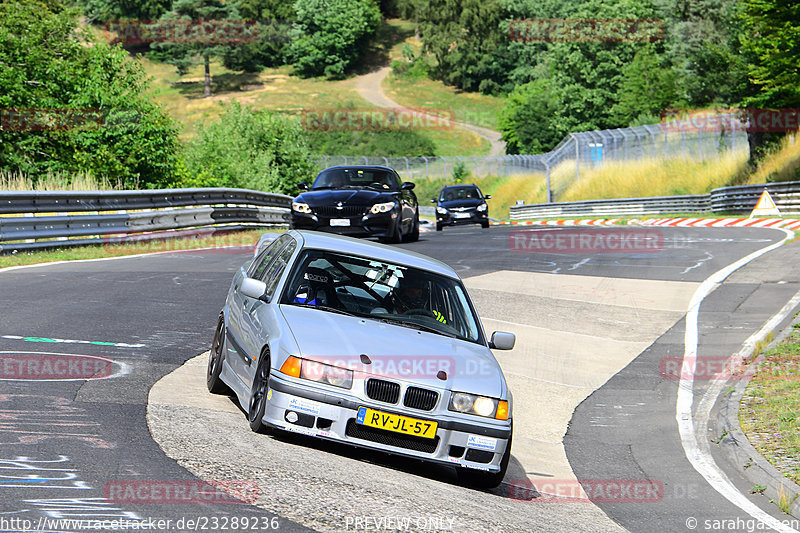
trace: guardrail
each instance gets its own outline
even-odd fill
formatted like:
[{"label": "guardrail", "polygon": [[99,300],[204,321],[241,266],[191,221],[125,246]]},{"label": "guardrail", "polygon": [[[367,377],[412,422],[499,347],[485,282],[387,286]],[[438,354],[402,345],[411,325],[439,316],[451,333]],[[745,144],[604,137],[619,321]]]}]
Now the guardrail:
[{"label": "guardrail", "polygon": [[755,206],[763,191],[767,189],[783,215],[800,215],[800,181],[777,183],[716,188],[706,195],[695,195],[616,199],[550,203],[510,206],[510,219],[548,218],[552,217],[593,215],[606,216],[653,215],[681,213],[716,213],[749,214]]},{"label": "guardrail", "polygon": [[225,225],[227,229],[241,229],[247,224],[262,226],[288,225],[291,196],[241,189],[210,188],[206,189],[174,189],[139,191],[20,191],[0,191],[0,216],[0,237],[0,252],[114,242],[138,241],[167,238],[178,235],[173,231],[188,229],[207,230]]}]

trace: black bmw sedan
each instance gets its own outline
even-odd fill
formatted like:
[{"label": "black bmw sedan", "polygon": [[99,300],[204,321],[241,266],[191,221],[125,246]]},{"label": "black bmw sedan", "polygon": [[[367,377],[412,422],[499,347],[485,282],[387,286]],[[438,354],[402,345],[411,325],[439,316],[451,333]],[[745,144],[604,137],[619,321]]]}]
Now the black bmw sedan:
[{"label": "black bmw sedan", "polygon": [[354,166],[329,167],[319,174],[310,187],[304,181],[298,185],[303,192],[293,200],[291,223],[293,229],[306,229],[336,233],[351,236],[375,236],[385,242],[396,243],[403,241],[416,241],[419,237],[419,215],[417,198],[413,191],[414,183],[401,181],[397,173],[392,168],[377,166]]},{"label": "black bmw sedan", "polygon": [[478,187],[474,185],[463,185],[449,186],[442,188],[437,199],[432,199],[431,202],[437,204],[436,211],[436,230],[441,231],[444,226],[467,224],[480,224],[484,228],[489,228],[488,207],[485,200],[492,198],[490,195],[483,195]]}]

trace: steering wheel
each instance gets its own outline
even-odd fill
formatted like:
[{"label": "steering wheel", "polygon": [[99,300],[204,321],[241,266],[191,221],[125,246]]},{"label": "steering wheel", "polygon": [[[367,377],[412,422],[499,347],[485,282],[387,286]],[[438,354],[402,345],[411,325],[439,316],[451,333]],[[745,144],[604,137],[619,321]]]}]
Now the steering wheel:
[{"label": "steering wheel", "polygon": [[419,315],[428,316],[435,319],[436,317],[432,312],[426,309],[420,308],[411,308],[401,314],[404,315]]}]

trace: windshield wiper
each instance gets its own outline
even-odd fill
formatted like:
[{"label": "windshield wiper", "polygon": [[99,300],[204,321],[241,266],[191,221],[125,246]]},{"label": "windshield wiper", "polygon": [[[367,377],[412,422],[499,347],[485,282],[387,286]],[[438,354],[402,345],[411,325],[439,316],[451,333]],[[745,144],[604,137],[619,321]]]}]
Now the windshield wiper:
[{"label": "windshield wiper", "polygon": [[419,324],[415,322],[409,322],[401,320],[388,318],[378,318],[379,322],[384,322],[414,329],[442,335],[453,338],[458,338],[458,336],[432,327]]},{"label": "windshield wiper", "polygon": [[304,303],[291,303],[290,305],[313,309],[317,309],[330,312],[341,314],[348,316],[362,318],[362,315],[355,314],[341,309],[324,305],[316,305]]}]

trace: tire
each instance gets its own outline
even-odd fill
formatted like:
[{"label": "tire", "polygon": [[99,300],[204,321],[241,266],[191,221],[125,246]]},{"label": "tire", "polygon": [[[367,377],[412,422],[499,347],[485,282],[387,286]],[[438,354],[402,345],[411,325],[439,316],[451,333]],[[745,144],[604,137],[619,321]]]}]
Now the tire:
[{"label": "tire", "polygon": [[437,222],[436,225],[436,231],[442,231],[443,227],[441,223],[439,222]]},{"label": "tire", "polygon": [[488,229],[490,224],[489,223],[488,221],[481,223],[481,227],[484,229]]},{"label": "tire", "polygon": [[419,240],[420,228],[419,215],[417,211],[412,226],[411,232],[405,237],[405,242],[416,242]]},{"label": "tire", "polygon": [[248,419],[251,430],[258,433],[262,433],[266,432],[266,427],[262,421],[265,412],[267,401],[268,382],[270,371],[270,362],[269,351],[265,350],[260,358],[251,389],[250,399],[248,409]]},{"label": "tire", "polygon": [[402,236],[401,229],[402,221],[398,221],[395,226],[394,233],[390,236],[382,239],[383,242],[389,244],[397,244],[402,242]]},{"label": "tire", "polygon": [[209,354],[209,359],[207,371],[207,387],[209,391],[214,394],[230,393],[230,389],[220,378],[220,374],[222,369],[224,356],[225,327],[224,317],[221,315],[219,319]]},{"label": "tire", "polygon": [[500,467],[500,471],[496,473],[492,473],[475,470],[462,467],[458,467],[457,471],[459,482],[464,485],[480,489],[491,489],[499,486],[502,482],[507,471],[511,455],[511,437],[509,439],[506,450],[501,460]]}]

